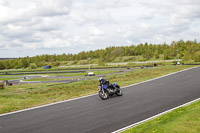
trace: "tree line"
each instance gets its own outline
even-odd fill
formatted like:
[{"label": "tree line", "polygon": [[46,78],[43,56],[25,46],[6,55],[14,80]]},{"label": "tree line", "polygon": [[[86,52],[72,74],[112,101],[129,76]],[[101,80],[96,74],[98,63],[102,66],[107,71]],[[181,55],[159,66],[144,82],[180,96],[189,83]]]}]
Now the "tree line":
[{"label": "tree line", "polygon": [[113,60],[117,57],[128,56],[141,56],[146,60],[153,58],[153,57],[157,59],[160,58],[159,55],[163,54],[163,59],[165,60],[177,58],[177,51],[179,54],[179,58],[185,61],[192,60],[197,61],[195,62],[200,62],[200,43],[196,41],[196,39],[193,41],[184,41],[182,40],[178,41],[174,41],[170,44],[162,43],[164,44],[153,44],[143,43],[136,45],[126,46],[114,47],[116,46],[108,47],[105,49],[100,49],[92,51],[86,51],[88,52],[83,51],[77,54],[66,54],[64,53],[60,55],[46,55],[48,54],[43,55],[39,55],[32,57],[27,57],[15,59],[4,60],[0,61],[0,69],[14,69],[25,68],[29,67],[34,68],[43,66],[49,63],[50,62],[52,66],[57,66],[59,65],[61,61],[65,61],[84,60],[90,58],[99,60],[99,62],[109,62]]}]

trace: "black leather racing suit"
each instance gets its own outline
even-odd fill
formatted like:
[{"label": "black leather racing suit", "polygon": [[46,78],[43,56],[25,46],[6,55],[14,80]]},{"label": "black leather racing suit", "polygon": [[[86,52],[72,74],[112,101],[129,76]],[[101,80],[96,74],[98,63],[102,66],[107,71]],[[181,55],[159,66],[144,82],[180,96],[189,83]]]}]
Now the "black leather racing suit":
[{"label": "black leather racing suit", "polygon": [[100,79],[102,80],[98,82],[100,82],[99,86],[106,85],[110,88],[113,89],[114,89],[112,84],[110,84],[108,79]]},{"label": "black leather racing suit", "polygon": [[98,82],[100,82],[100,87],[103,83],[103,85],[109,85],[109,80],[105,79],[100,79],[102,80]]}]

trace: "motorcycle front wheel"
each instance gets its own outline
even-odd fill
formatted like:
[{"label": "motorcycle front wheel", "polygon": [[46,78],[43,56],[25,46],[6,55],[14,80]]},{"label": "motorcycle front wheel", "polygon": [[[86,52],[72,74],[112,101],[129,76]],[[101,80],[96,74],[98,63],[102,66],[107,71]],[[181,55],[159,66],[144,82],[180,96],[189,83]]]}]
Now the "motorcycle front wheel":
[{"label": "motorcycle front wheel", "polygon": [[102,100],[104,100],[108,99],[109,95],[107,91],[104,91],[104,93],[101,91],[99,91],[99,95]]}]

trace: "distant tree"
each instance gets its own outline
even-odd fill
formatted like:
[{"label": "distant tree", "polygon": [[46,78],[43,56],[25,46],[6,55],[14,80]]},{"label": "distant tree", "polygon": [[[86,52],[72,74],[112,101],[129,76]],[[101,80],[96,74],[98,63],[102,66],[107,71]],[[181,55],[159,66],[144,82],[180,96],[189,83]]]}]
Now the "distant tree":
[{"label": "distant tree", "polygon": [[3,63],[5,67],[5,69],[10,69],[11,68],[10,65],[10,60],[6,60],[4,61],[3,62]]},{"label": "distant tree", "polygon": [[31,63],[30,66],[31,69],[33,69],[37,68],[37,65],[35,63]]},{"label": "distant tree", "polygon": [[6,69],[5,68],[5,67],[2,61],[0,61],[0,70]]},{"label": "distant tree", "polygon": [[194,56],[194,61],[196,62],[200,62],[200,51],[199,51],[195,53]]},{"label": "distant tree", "polygon": [[159,58],[159,54],[158,50],[155,50],[155,51],[154,55],[157,60]]},{"label": "distant tree", "polygon": [[58,62],[57,60],[54,64],[53,62],[53,66],[59,66],[60,64],[59,60]]},{"label": "distant tree", "polygon": [[98,65],[101,66],[105,66],[105,59],[102,57],[98,59]]},{"label": "distant tree", "polygon": [[146,43],[144,44],[142,43],[138,45],[115,47],[108,47],[104,49],[100,49],[92,51],[83,51],[77,54],[67,54],[63,53],[62,55],[46,55],[48,54],[42,55],[38,55],[34,57],[27,57],[11,60],[5,60],[0,62],[0,69],[22,68],[28,68],[30,63],[35,63],[37,67],[40,67],[49,64],[54,65],[58,65],[63,61],[74,61],[74,63],[78,62],[80,63],[79,59],[80,60],[85,60],[89,58],[90,57],[93,59],[97,59],[99,60],[99,64],[113,61],[115,58],[125,56],[142,56],[146,61],[154,56],[157,60],[159,58],[159,54],[163,54],[164,55],[164,59],[167,60],[173,58],[177,58],[177,53],[176,51],[178,48],[179,52],[179,58],[181,58],[184,60],[193,60],[197,61],[200,49],[200,43],[198,43],[196,39],[193,41],[188,41],[184,42],[183,40],[178,41],[174,41],[169,45],[165,43],[161,44],[150,44]]},{"label": "distant tree", "polygon": [[21,69],[22,67],[27,68],[29,65],[28,61],[24,58],[23,59],[22,58],[20,62],[21,64]]},{"label": "distant tree", "polygon": [[164,50],[164,60],[168,60],[169,59],[169,55],[167,54],[169,54],[168,51],[169,50]]}]

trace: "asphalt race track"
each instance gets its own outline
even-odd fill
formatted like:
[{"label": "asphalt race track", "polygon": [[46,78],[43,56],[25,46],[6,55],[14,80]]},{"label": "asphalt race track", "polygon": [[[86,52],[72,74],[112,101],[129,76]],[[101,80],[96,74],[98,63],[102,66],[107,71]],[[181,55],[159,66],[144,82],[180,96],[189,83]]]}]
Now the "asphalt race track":
[{"label": "asphalt race track", "polygon": [[200,67],[192,69],[168,76],[133,86],[127,87],[123,89],[124,95],[120,97],[114,97],[107,100],[101,100],[98,95],[94,95],[88,97],[70,101],[45,107],[22,112],[6,115],[0,116],[0,133],[56,133],[54,132],[63,133],[108,133],[114,131],[132,124],[150,117],[175,107],[196,99],[200,97]]}]

